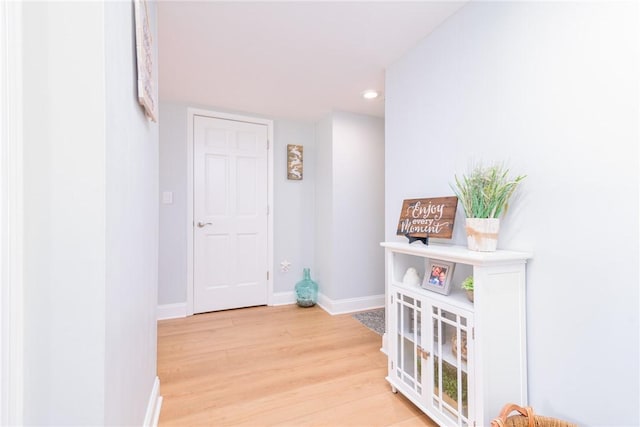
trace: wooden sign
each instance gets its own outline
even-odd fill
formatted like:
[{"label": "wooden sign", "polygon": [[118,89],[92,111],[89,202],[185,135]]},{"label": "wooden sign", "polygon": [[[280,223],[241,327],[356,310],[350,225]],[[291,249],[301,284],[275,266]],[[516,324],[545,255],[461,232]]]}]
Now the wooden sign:
[{"label": "wooden sign", "polygon": [[450,197],[446,197],[422,199],[408,199],[403,201],[402,209],[397,230],[397,235],[402,235],[408,237],[410,242],[418,240],[426,241],[429,237],[444,238],[450,239],[452,235],[458,200],[454,195]]}]

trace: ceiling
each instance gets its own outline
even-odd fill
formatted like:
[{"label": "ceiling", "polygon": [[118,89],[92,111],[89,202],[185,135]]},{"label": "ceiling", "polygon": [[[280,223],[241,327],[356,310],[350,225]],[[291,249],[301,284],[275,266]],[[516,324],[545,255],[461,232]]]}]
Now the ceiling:
[{"label": "ceiling", "polygon": [[365,101],[360,94],[367,89],[384,90],[384,70],[468,1],[350,2],[303,1],[276,2],[212,1],[176,1],[158,1],[159,100],[263,115],[280,119],[317,120],[334,110],[384,117],[384,97]]}]

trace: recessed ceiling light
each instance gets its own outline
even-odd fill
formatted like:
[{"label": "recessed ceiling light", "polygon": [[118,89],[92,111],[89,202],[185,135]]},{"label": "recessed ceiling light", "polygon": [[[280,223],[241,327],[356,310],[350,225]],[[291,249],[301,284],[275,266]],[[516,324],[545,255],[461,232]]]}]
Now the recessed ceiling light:
[{"label": "recessed ceiling light", "polygon": [[362,97],[369,100],[377,98],[379,96],[379,92],[375,90],[367,90],[363,92],[362,93]]}]

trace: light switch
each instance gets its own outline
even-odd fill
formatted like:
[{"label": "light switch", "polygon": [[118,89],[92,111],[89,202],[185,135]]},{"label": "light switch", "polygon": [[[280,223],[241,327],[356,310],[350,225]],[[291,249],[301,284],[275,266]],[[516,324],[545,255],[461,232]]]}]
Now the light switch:
[{"label": "light switch", "polygon": [[162,203],[165,204],[172,204],[173,202],[173,192],[169,191],[164,191],[162,194]]}]

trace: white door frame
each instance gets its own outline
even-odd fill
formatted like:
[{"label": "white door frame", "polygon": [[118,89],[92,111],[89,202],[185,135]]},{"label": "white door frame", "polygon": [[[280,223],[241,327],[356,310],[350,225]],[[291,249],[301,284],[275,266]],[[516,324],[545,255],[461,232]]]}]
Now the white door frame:
[{"label": "white door frame", "polygon": [[0,1],[0,151],[0,222],[0,356],[0,425],[23,425],[23,385],[24,381],[23,350],[24,326],[23,321],[23,204],[23,193],[22,74],[22,2],[10,2]]},{"label": "white door frame", "polygon": [[194,144],[193,140],[194,130],[194,119],[195,115],[258,124],[267,125],[268,147],[267,159],[268,191],[267,201],[269,209],[269,214],[267,220],[267,231],[268,269],[269,273],[267,281],[267,305],[273,305],[273,219],[274,215],[273,200],[273,121],[260,118],[193,108],[187,108],[187,235],[187,291],[186,316],[194,315],[194,252],[193,248],[194,242],[194,188],[193,175],[194,171],[193,162]]}]

